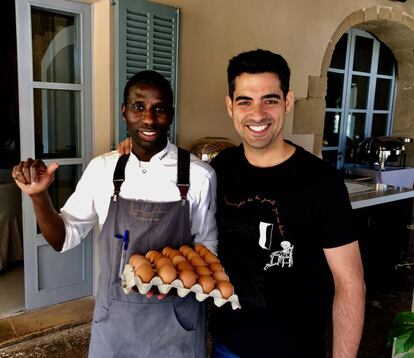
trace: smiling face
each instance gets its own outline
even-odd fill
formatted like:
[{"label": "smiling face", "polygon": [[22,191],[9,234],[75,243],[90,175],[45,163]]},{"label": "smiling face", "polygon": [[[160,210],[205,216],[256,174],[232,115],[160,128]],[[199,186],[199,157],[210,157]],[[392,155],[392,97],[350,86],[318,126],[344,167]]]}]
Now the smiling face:
[{"label": "smiling face", "polygon": [[246,156],[252,155],[256,156],[275,151],[279,151],[284,146],[283,135],[283,129],[286,116],[291,110],[293,103],[293,93],[289,91],[285,98],[280,87],[280,80],[276,74],[268,72],[254,74],[244,73],[236,77],[233,98],[226,97],[227,110],[233,121],[234,126],[241,138],[243,143]]},{"label": "smiling face", "polygon": [[132,149],[139,159],[145,161],[149,161],[152,156],[164,149],[167,143],[167,136],[169,127],[172,123],[173,119],[173,110],[171,100],[165,92],[157,86],[152,84],[138,84],[129,89],[127,104],[122,106],[122,113],[132,140]]}]

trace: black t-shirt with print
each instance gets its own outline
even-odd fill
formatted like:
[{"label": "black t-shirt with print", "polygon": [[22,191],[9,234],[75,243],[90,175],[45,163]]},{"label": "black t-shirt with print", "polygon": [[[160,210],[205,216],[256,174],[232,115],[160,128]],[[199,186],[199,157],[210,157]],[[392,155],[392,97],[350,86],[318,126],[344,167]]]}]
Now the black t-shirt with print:
[{"label": "black t-shirt with print", "polygon": [[351,219],[352,213],[347,191],[340,173],[331,166],[300,147],[296,147],[294,154],[284,162],[271,168],[260,168],[250,165],[244,156],[243,145],[221,151],[211,163],[217,173],[217,220],[219,232],[219,257],[235,286],[235,292],[239,297],[242,309],[233,311],[229,304],[213,309],[210,325],[213,336],[235,353],[243,357],[277,357],[276,352],[282,357],[322,357],[325,324],[330,312],[333,293],[333,281],[322,249],[340,246],[356,240],[352,237]]}]

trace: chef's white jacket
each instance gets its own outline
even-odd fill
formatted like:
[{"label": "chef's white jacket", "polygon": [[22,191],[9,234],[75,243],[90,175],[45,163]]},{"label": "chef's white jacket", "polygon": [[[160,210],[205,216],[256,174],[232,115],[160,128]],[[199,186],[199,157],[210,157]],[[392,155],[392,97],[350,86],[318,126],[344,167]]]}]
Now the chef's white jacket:
[{"label": "chef's white jacket", "polygon": [[[79,244],[92,228],[98,223],[101,228],[106,219],[113,190],[113,174],[119,156],[117,152],[113,151],[94,158],[87,167],[78,183],[75,191],[69,198],[61,210],[61,215],[65,224],[66,237],[62,251],[68,250]],[[180,195],[177,185],[177,148],[174,144],[168,143],[165,149],[153,156],[149,162],[141,162],[132,152],[125,169],[125,180],[122,185],[120,194],[122,198],[158,202],[168,202],[180,200]],[[216,178],[214,169],[191,154],[190,165],[190,186],[187,196],[190,209],[191,230],[195,243],[202,243],[216,253],[217,239],[217,230],[215,221],[216,197]]]}]

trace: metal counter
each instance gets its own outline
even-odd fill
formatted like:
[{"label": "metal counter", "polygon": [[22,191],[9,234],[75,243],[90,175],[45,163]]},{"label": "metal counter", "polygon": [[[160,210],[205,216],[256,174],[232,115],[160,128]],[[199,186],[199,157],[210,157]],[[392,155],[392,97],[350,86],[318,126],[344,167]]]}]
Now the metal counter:
[{"label": "metal counter", "polygon": [[364,183],[345,180],[345,184],[347,187],[351,204],[353,209],[357,209],[390,202],[406,199],[414,197],[414,190],[400,187],[396,187],[383,184],[378,184]]}]

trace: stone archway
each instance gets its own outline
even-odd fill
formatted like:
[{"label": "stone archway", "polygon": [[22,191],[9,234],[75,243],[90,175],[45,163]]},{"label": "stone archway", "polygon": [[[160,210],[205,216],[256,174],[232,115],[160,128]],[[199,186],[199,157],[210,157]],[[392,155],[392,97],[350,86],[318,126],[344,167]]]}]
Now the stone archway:
[{"label": "stone archway", "polygon": [[[309,76],[308,94],[307,98],[298,100],[295,105],[295,109],[293,121],[293,133],[314,133],[313,153],[317,154],[321,153],[324,122],[325,100],[327,88],[327,72],[336,44],[343,34],[351,27],[355,27],[373,34],[391,49],[398,63],[398,72],[397,91],[392,134],[395,136],[414,137],[414,17],[391,7],[376,6],[354,12],[344,19],[333,34],[325,52],[321,68],[321,76]],[[407,145],[408,158],[407,165],[414,166],[414,143]]]}]

